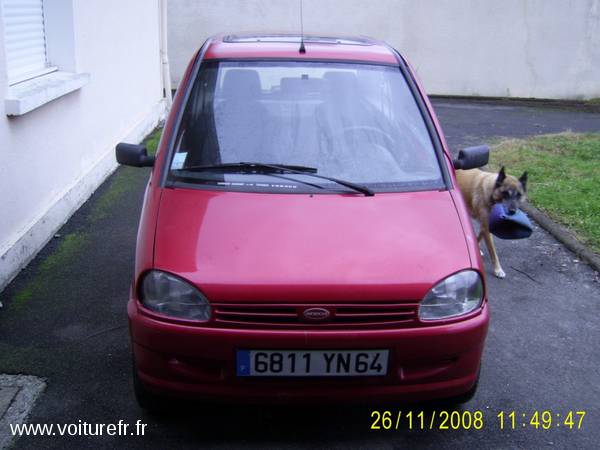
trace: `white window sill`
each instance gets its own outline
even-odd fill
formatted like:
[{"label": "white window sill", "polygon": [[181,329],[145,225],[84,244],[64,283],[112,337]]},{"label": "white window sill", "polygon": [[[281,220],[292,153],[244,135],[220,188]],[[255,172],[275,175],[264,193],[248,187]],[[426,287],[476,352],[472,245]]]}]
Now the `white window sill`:
[{"label": "white window sill", "polygon": [[12,86],[8,89],[5,101],[5,113],[9,116],[19,116],[31,111],[51,101],[69,93],[79,89],[90,82],[90,73],[74,73],[57,71],[52,73],[35,78]]}]

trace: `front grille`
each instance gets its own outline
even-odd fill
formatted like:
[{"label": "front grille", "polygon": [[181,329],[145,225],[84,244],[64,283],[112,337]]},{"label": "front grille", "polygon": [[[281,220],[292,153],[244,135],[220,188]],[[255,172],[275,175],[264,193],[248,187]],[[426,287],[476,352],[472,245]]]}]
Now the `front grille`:
[{"label": "front grille", "polygon": [[[416,326],[417,316],[418,303],[372,303],[350,304],[313,304],[309,305],[287,304],[274,306],[269,304],[240,304],[228,303],[226,304],[213,304],[213,322],[215,326],[237,328],[265,328],[310,329],[355,328],[378,326],[384,328],[398,328]],[[323,308],[330,312],[330,317],[323,321],[309,321],[303,316],[304,311],[312,308]]]}]

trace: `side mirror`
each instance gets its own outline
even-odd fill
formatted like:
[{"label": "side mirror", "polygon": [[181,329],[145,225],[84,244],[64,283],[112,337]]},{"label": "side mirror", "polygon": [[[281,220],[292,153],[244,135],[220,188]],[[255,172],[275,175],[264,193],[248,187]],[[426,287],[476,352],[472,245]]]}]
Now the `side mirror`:
[{"label": "side mirror", "polygon": [[147,150],[144,145],[140,145],[124,143],[119,143],[116,147],[116,158],[118,163],[120,164],[137,167],[146,167],[154,165],[155,157],[147,155]]},{"label": "side mirror", "polygon": [[489,147],[486,145],[481,145],[479,146],[469,147],[459,151],[458,157],[453,160],[454,169],[460,169],[465,170],[477,168],[484,166],[489,162]]}]

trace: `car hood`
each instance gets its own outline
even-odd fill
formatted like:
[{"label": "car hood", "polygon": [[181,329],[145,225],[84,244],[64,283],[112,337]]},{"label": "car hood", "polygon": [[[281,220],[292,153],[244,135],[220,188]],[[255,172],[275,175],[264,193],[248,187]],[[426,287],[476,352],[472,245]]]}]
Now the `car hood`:
[{"label": "car hood", "polygon": [[449,191],[437,191],[377,194],[372,198],[353,194],[339,195],[262,194],[166,188],[162,194],[155,238],[154,266],[158,269],[175,273],[196,285],[211,301],[260,302],[310,302],[409,301],[420,300],[437,281],[457,271],[471,266],[463,229]]}]

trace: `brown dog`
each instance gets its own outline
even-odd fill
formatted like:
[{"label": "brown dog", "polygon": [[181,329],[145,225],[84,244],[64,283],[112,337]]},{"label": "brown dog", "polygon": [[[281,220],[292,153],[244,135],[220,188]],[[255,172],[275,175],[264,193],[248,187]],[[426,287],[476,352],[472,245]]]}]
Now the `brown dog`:
[{"label": "brown dog", "polygon": [[489,231],[489,215],[495,203],[502,203],[506,211],[510,214],[514,214],[526,196],[527,171],[519,178],[506,174],[503,166],[497,174],[485,172],[478,169],[466,170],[457,170],[456,175],[459,187],[472,216],[480,222],[480,232],[478,236],[478,242],[484,239],[494,267],[495,277],[502,278],[506,276],[500,264],[492,236]]}]

